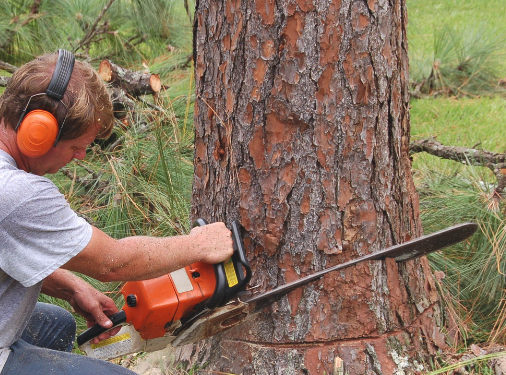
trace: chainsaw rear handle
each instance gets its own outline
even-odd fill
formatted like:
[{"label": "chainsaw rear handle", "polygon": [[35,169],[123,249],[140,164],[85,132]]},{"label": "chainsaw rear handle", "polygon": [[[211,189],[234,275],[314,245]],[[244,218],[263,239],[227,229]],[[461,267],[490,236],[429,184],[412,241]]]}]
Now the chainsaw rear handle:
[{"label": "chainsaw rear handle", "polygon": [[[246,257],[241,232],[241,227],[237,220],[232,223],[232,235],[234,251],[230,261],[232,262],[237,278],[238,283],[232,286],[229,285],[225,268],[225,262],[214,264],[214,268],[216,280],[216,286],[212,297],[205,301],[206,308],[211,309],[224,305],[228,300],[234,296],[247,285],[251,278],[252,274],[251,268]],[[201,218],[195,221],[193,227],[207,225],[207,222]]]},{"label": "chainsaw rear handle", "polygon": [[126,315],[125,311],[121,310],[120,311],[108,317],[112,321],[113,325],[109,328],[105,328],[97,324],[92,327],[88,329],[77,337],[77,342],[78,346],[82,346],[82,345],[103,333],[108,331],[126,322]]}]

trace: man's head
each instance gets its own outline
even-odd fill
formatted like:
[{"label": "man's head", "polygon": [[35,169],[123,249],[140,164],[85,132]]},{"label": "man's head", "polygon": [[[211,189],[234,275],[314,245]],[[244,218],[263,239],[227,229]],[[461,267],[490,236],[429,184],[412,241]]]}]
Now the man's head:
[{"label": "man's head", "polygon": [[20,67],[13,75],[4,93],[0,99],[0,117],[3,121],[5,126],[14,130],[28,102],[27,112],[37,109],[41,109],[52,113],[60,126],[64,121],[59,140],[63,141],[77,139],[83,135],[92,127],[99,127],[97,138],[105,138],[110,135],[113,123],[112,103],[103,81],[92,67],[82,61],[76,61],[69,82],[62,99],[63,104],[58,100],[46,95],[35,95],[46,92],[54,72],[58,57],[56,53],[44,55]]}]

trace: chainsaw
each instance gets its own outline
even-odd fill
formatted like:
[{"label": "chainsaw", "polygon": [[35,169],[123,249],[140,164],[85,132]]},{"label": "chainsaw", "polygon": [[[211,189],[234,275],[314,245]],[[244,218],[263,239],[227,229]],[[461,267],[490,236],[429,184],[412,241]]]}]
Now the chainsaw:
[{"label": "chainsaw", "polygon": [[[149,280],[126,282],[121,290],[126,303],[119,312],[109,317],[113,324],[111,328],[104,328],[97,324],[84,332],[77,337],[77,344],[88,356],[100,359],[109,359],[137,352],[150,352],[163,349],[170,345],[175,347],[192,343],[212,336],[236,326],[261,311],[292,291],[319,279],[331,272],[341,270],[367,260],[382,260],[393,257],[397,262],[404,262],[460,242],[472,235],[478,229],[475,223],[464,223],[373,253],[365,255],[335,266],[330,267],[263,293],[254,293],[244,290],[251,278],[252,272],[245,254],[240,224],[235,220],[231,227],[234,251],[232,257],[226,262],[214,265],[198,262],[163,276]],[[118,334],[96,344],[90,342],[93,338],[117,326],[122,326]],[[206,221],[199,219],[195,225],[205,225]]]}]

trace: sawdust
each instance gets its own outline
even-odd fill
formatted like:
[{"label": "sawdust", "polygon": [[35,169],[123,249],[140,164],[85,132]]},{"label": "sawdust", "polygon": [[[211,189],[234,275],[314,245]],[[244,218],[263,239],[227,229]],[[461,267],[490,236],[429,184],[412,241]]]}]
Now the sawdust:
[{"label": "sawdust", "polygon": [[172,354],[172,349],[170,346],[165,349],[150,353],[139,353],[136,355],[127,356],[120,360],[119,364],[140,375],[176,375],[177,373],[174,369],[177,365],[174,361],[174,357]]}]

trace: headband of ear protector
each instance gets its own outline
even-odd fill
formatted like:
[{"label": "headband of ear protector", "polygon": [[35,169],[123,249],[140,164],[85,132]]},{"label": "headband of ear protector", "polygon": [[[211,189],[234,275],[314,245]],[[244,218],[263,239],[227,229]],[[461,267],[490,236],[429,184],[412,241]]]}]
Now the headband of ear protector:
[{"label": "headband of ear protector", "polygon": [[[49,85],[45,93],[40,93],[30,96],[15,129],[17,133],[17,143],[20,150],[24,155],[31,157],[38,157],[43,155],[48,152],[51,147],[57,144],[67,116],[68,108],[62,100],[72,73],[75,61],[74,55],[70,52],[63,49],[59,49],[58,54],[58,59]],[[54,115],[47,111],[38,109],[26,113],[31,100],[35,97],[45,95],[59,101],[65,107],[66,111],[65,117],[60,127]]]}]

